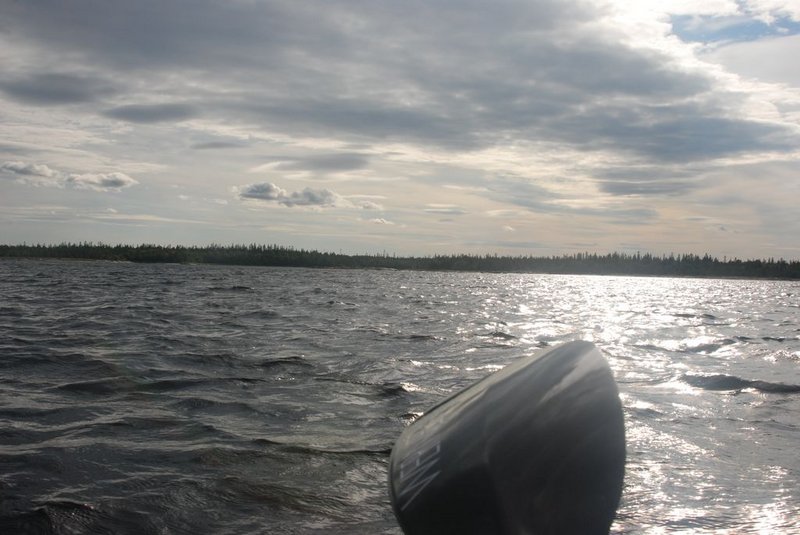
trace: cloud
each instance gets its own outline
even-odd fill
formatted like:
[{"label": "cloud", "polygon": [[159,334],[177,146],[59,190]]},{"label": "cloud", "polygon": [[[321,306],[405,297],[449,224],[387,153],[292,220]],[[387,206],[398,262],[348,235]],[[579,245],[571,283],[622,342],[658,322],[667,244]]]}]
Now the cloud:
[{"label": "cloud", "polygon": [[273,202],[289,207],[318,207],[322,208],[337,207],[357,207],[367,209],[366,202],[356,205],[340,195],[328,189],[315,189],[308,187],[301,191],[289,192],[270,182],[262,182],[234,188],[234,192],[242,200],[253,200]]},{"label": "cloud", "polygon": [[8,176],[15,176],[22,182],[40,186],[59,187],[70,187],[76,189],[87,189],[97,191],[117,191],[138,184],[137,180],[121,172],[101,173],[69,174],[54,170],[47,165],[26,163],[17,161],[8,161],[0,165],[0,172]]},{"label": "cloud", "polygon": [[103,112],[105,116],[116,119],[130,122],[147,124],[148,123],[171,122],[177,122],[193,118],[199,113],[193,106],[185,104],[177,103],[165,103],[163,104],[137,105],[126,105],[110,109]]},{"label": "cloud", "polygon": [[381,205],[362,197],[370,197],[363,195],[357,195],[346,197],[328,189],[316,189],[308,187],[300,191],[289,192],[270,182],[261,182],[233,188],[234,194],[241,200],[251,200],[272,202],[289,207],[308,207],[329,208],[333,207],[344,208],[355,208],[365,210],[383,210]]},{"label": "cloud", "polygon": [[34,3],[4,4],[2,11],[3,19],[8,21],[7,27],[28,40],[47,42],[52,49],[86,54],[91,62],[123,70],[136,69],[188,67],[206,67],[210,64],[226,65],[262,46],[262,56],[269,59],[274,55],[273,48],[282,48],[293,43],[301,44],[311,36],[294,34],[303,8],[293,8],[292,3],[279,2],[259,3],[243,2],[219,3],[212,0],[189,2],[182,0],[165,4],[155,0],[141,0],[125,10],[124,17],[120,16],[120,2],[110,1],[97,4],[89,0],[77,0],[70,7],[52,0]]},{"label": "cloud", "polygon": [[383,210],[383,205],[367,200],[355,200],[347,199],[351,204],[365,210]]},{"label": "cloud", "polygon": [[367,167],[369,163],[369,158],[365,155],[357,153],[335,153],[331,154],[326,154],[312,155],[301,158],[297,157],[293,158],[280,159],[275,164],[268,164],[271,168],[279,170],[297,170],[328,173],[332,173],[362,169]]},{"label": "cloud", "polygon": [[75,74],[67,73],[36,73],[23,77],[13,78],[0,82],[0,90],[11,98],[28,104],[45,105],[58,105],[94,102],[113,94],[115,91],[112,85],[103,79]]},{"label": "cloud", "polygon": [[97,191],[117,191],[138,184],[138,181],[123,173],[116,172],[111,173],[89,174],[71,174],[66,177],[65,181],[67,185],[79,189],[89,189]]},{"label": "cloud", "polygon": [[792,1],[768,0],[742,0],[742,9],[747,13],[751,14],[759,20],[761,20],[768,24],[774,24],[788,18],[795,21],[800,21],[800,5],[796,2]]},{"label": "cloud", "polygon": [[[651,221],[658,217],[658,211],[648,206],[639,207],[630,204],[620,205],[618,201],[604,202],[597,200],[587,200],[584,195],[568,195],[544,187],[527,178],[513,175],[493,177],[492,181],[487,181],[488,189],[483,195],[489,199],[521,207],[530,213],[541,214],[553,214],[573,218],[586,217],[602,219],[613,223],[630,224],[640,224]],[[629,196],[655,193],[658,187],[668,191],[663,179],[655,178],[651,184],[645,181],[603,180],[599,181],[599,187],[616,196]],[[606,170],[602,176],[621,177],[640,177],[635,174],[627,175],[623,170]],[[504,210],[487,212],[488,216],[519,216],[520,214]]]},{"label": "cloud", "polygon": [[564,209],[555,202],[562,197],[530,179],[512,175],[506,176],[497,176],[487,181],[487,191],[481,195],[496,201],[522,207],[534,212],[545,213],[559,212]]},{"label": "cloud", "polygon": [[265,104],[254,98],[247,101],[225,102],[219,105],[243,121],[263,126],[280,124],[283,130],[302,136],[327,137],[345,136],[357,139],[384,139],[404,142],[423,143],[451,149],[465,149],[476,148],[482,145],[471,128],[469,117],[459,117],[460,112],[449,118],[440,115],[440,111],[419,106],[404,105],[393,100],[385,100],[366,95],[360,98],[352,98],[330,95],[323,99],[298,96],[279,96],[272,99],[272,104]]},{"label": "cloud", "polygon": [[337,194],[327,189],[313,189],[308,187],[299,192],[293,192],[280,198],[280,202],[288,206],[335,206],[341,203],[341,197]]},{"label": "cloud", "polygon": [[287,196],[286,191],[272,183],[264,182],[262,183],[250,184],[237,189],[236,192],[241,199],[252,199],[270,201],[279,201]]},{"label": "cloud", "polygon": [[306,188],[302,191],[294,191],[288,195],[284,194],[279,200],[280,203],[289,206],[335,206],[341,203],[341,197],[337,194],[328,189],[318,189]]},{"label": "cloud", "polygon": [[[800,143],[792,128],[780,122],[765,122],[735,111],[743,96],[729,90],[716,74],[684,60],[686,51],[675,50],[667,35],[650,35],[650,46],[640,46],[612,22],[610,3],[503,0],[491,3],[469,0],[457,4],[416,0],[398,3],[383,1],[353,3],[337,0],[311,5],[289,1],[257,2],[161,2],[146,0],[129,7],[123,21],[113,1],[100,4],[79,0],[68,7],[58,2],[22,2],[0,8],[12,39],[84,58],[84,62],[129,78],[131,86],[150,84],[175,99],[190,94],[193,104],[133,104],[106,109],[104,116],[135,123],[175,122],[198,116],[200,110],[224,123],[307,138],[404,143],[459,152],[485,149],[512,141],[556,141],[580,150],[673,161],[702,161],[756,151],[788,151]],[[365,168],[367,158],[357,153],[284,160],[283,169],[330,173]],[[752,13],[780,13],[763,2],[749,2]]]},{"label": "cloud", "polygon": [[206,221],[200,220],[184,219],[172,217],[165,217],[152,214],[135,214],[112,212],[96,214],[92,218],[99,220],[112,221],[122,223],[136,224],[143,223],[166,223],[193,224],[207,225]]},{"label": "cloud", "polygon": [[246,146],[245,144],[237,141],[210,141],[206,142],[196,143],[190,146],[192,149],[199,150],[232,149],[237,148],[242,148]]},{"label": "cloud", "polygon": [[648,196],[659,197],[684,195],[702,186],[703,170],[698,167],[674,165],[670,166],[656,166],[652,165],[642,166],[629,165],[625,167],[597,168],[592,170],[592,175],[596,180],[600,190],[613,196]]},{"label": "cloud", "polygon": [[427,204],[424,210],[427,213],[447,215],[463,215],[468,212],[456,205],[450,204]]},{"label": "cloud", "polygon": [[0,167],[1,170],[8,174],[26,177],[34,176],[36,177],[51,178],[56,177],[58,173],[50,168],[46,165],[26,163],[18,161],[5,161]]},{"label": "cloud", "polygon": [[647,159],[653,159],[660,163],[709,161],[718,158],[751,152],[774,151],[785,152],[797,147],[800,140],[796,131],[788,126],[766,121],[726,117],[720,110],[716,116],[712,105],[710,110],[696,103],[689,104],[628,107],[621,105],[601,105],[583,114],[561,119],[562,129],[552,128],[552,136],[571,145],[593,151],[615,151]]},{"label": "cloud", "polygon": [[599,184],[600,189],[606,193],[617,196],[656,196],[660,197],[666,195],[682,195],[697,187],[695,185],[687,182],[679,181],[662,181],[652,182],[620,181],[604,181]]},{"label": "cloud", "polygon": [[723,65],[732,72],[764,82],[777,82],[800,88],[800,69],[787,68],[786,58],[800,56],[800,35],[792,35],[787,37],[763,39],[756,41],[729,44],[704,51],[701,57],[709,61]]}]

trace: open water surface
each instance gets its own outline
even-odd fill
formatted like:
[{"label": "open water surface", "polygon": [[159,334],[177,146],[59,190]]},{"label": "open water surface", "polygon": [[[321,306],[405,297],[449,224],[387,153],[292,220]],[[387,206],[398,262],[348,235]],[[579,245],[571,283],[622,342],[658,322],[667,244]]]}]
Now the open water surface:
[{"label": "open water surface", "polygon": [[447,395],[539,348],[578,338],[594,342],[609,361],[617,379],[626,416],[628,455],[624,496],[612,533],[800,533],[800,286],[799,282],[263,268],[22,260],[0,261],[0,533],[229,534],[400,534],[388,498],[386,475],[389,451],[404,426]]}]

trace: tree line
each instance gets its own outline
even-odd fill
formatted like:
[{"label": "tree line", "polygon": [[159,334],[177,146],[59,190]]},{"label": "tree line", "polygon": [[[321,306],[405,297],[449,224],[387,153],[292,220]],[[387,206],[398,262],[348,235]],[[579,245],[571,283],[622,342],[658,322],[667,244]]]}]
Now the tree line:
[{"label": "tree line", "polygon": [[254,244],[246,245],[170,246],[149,244],[133,245],[112,245],[84,242],[53,245],[0,245],[0,258],[51,258],[166,263],[196,263],[238,265],[332,268],[384,268],[409,270],[509,272],[532,273],[710,277],[800,279],[800,261],[779,259],[719,259],[710,255],[682,254],[665,255],[617,253],[601,254],[585,252],[558,256],[515,256],[459,254],[422,256],[400,256],[383,254],[367,255],[352,255],[301,249],[286,246]]}]

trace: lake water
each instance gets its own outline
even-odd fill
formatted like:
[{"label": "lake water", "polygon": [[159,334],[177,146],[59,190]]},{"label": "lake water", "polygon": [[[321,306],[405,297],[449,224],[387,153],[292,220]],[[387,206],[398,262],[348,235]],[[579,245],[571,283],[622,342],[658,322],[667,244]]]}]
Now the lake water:
[{"label": "lake water", "polygon": [[400,534],[387,493],[388,452],[405,425],[442,398],[524,355],[573,339],[592,340],[607,358],[618,382],[626,417],[628,460],[623,498],[612,533],[800,533],[800,282],[301,269],[20,260],[0,261],[0,533],[228,534],[267,533]]}]

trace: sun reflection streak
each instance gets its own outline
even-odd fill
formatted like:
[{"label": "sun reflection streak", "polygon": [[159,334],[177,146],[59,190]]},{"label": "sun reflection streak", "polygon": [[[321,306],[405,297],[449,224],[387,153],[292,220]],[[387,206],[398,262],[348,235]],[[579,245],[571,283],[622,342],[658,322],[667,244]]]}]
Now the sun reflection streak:
[{"label": "sun reflection streak", "polygon": [[[800,287],[776,283],[690,279],[527,275],[501,277],[496,300],[488,298],[493,290],[481,289],[477,327],[496,326],[516,338],[504,348],[516,354],[530,353],[543,346],[580,338],[595,343],[608,359],[618,383],[626,418],[628,462],[624,495],[612,533],[800,533],[800,527],[791,524],[800,514],[800,465],[795,460],[791,470],[764,472],[764,466],[787,458],[800,436],[796,415],[800,407],[795,397],[766,394],[756,389],[719,390],[685,379],[689,376],[724,376],[736,380],[800,384],[797,365],[800,355],[796,301],[772,294],[800,295]],[[497,356],[486,358],[487,346],[472,345],[471,364],[462,368],[461,373],[487,372],[480,366],[509,362]],[[490,347],[502,351],[501,343]]]}]

